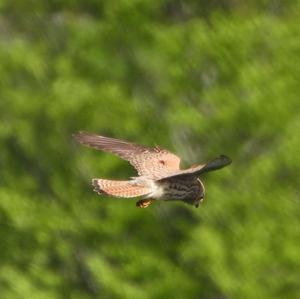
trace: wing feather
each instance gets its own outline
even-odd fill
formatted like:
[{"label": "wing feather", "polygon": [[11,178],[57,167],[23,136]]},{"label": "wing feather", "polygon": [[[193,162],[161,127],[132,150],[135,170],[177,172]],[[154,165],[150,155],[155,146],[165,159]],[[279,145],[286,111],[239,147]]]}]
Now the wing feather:
[{"label": "wing feather", "polygon": [[163,177],[169,173],[179,170],[180,158],[177,156],[164,149],[157,147],[152,148],[113,138],[106,137],[86,132],[80,132],[72,136],[80,143],[87,146],[100,150],[112,153],[125,160],[129,161],[135,168],[140,176],[147,176],[151,178],[156,179]]},{"label": "wing feather", "polygon": [[164,180],[177,177],[184,177],[193,175],[194,176],[199,176],[203,174],[204,173],[217,170],[222,168],[232,163],[231,159],[228,157],[224,155],[220,155],[220,156],[209,162],[205,164],[192,167],[184,170],[180,170],[170,174],[158,180]]}]

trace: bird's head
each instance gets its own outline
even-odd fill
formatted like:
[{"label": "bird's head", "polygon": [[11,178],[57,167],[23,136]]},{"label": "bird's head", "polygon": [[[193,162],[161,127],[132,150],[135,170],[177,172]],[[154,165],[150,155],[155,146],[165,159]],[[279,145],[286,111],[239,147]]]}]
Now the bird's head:
[{"label": "bird's head", "polygon": [[201,190],[198,195],[195,201],[194,200],[194,205],[197,209],[202,202],[203,202],[205,194],[205,190],[204,185],[200,179],[198,179],[199,184],[201,188]]}]

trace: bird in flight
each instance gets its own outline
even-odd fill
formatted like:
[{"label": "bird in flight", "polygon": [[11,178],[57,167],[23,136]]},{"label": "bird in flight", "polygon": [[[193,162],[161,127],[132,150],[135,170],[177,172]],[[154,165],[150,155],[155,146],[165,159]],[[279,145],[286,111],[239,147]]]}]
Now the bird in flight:
[{"label": "bird in flight", "polygon": [[136,203],[137,207],[143,208],[147,207],[156,200],[175,201],[181,201],[198,207],[204,198],[205,192],[204,186],[199,178],[202,174],[222,168],[230,164],[231,160],[226,155],[221,155],[215,159],[205,164],[197,165],[187,169],[180,169],[180,158],[167,150],[159,147],[149,147],[113,138],[106,137],[86,132],[80,132],[73,135],[75,140],[84,145],[100,150],[112,153],[129,162],[138,171],[138,176],[134,177],[129,180],[113,180],[97,178],[92,179],[92,183],[95,192],[113,197],[126,198],[137,198],[142,197]]}]

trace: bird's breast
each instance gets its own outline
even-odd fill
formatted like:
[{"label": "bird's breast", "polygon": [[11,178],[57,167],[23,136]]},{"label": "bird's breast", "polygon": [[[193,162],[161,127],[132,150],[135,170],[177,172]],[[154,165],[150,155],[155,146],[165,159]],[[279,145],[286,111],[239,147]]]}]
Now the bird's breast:
[{"label": "bird's breast", "polygon": [[162,182],[155,182],[155,188],[151,195],[149,196],[157,199],[174,200],[196,199],[204,195],[204,188],[202,182],[196,178],[194,179],[185,179],[171,178]]}]

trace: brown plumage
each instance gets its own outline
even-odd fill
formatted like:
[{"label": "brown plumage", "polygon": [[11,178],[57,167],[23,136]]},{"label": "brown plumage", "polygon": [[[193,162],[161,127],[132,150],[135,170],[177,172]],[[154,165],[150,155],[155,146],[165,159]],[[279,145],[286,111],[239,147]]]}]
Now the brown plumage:
[{"label": "brown plumage", "polygon": [[98,193],[99,194],[104,194],[117,197],[124,197],[128,198],[140,196],[147,194],[151,191],[148,187],[138,186],[140,185],[134,185],[129,181],[119,181],[103,179],[94,179],[92,180],[92,184],[94,187],[94,191]]},{"label": "brown plumage", "polygon": [[166,150],[156,146],[152,148],[117,139],[102,136],[85,132],[81,132],[73,135],[78,142],[87,146],[112,153],[131,163],[137,171],[139,176],[127,181],[120,181],[101,179],[93,179],[94,190],[99,194],[104,194],[116,197],[126,197],[126,198],[143,196],[143,198],[137,202],[137,206],[144,208],[151,204],[155,200],[180,200],[198,207],[199,203],[203,200],[205,191],[203,184],[198,177],[204,173],[222,168],[230,164],[231,160],[227,157],[223,155],[206,164],[196,166],[183,170],[179,170],[180,158]]}]

